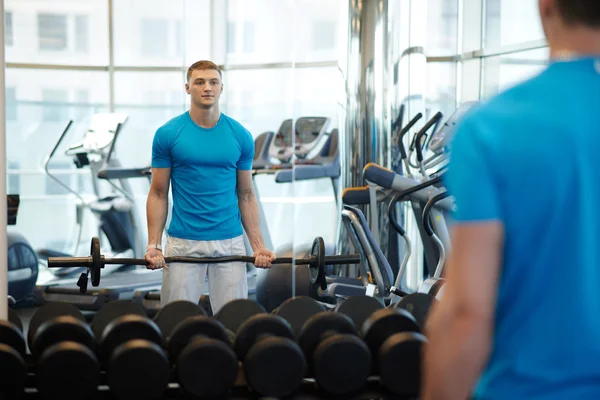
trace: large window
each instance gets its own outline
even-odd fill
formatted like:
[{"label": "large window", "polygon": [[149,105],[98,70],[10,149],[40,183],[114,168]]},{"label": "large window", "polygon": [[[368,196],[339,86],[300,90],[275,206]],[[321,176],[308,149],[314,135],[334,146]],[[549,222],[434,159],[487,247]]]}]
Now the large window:
[{"label": "large window", "polygon": [[4,18],[5,30],[5,46],[10,47],[14,45],[13,26],[13,16],[12,12],[6,10]]},{"label": "large window", "polygon": [[523,42],[543,39],[544,35],[540,20],[537,0],[486,0],[485,17],[485,42],[484,46],[487,48],[495,48],[503,46],[512,45]]},{"label": "large window", "polygon": [[66,50],[68,47],[67,24],[67,16],[58,14],[47,14],[46,13],[37,15],[38,27],[39,50],[56,51]]}]

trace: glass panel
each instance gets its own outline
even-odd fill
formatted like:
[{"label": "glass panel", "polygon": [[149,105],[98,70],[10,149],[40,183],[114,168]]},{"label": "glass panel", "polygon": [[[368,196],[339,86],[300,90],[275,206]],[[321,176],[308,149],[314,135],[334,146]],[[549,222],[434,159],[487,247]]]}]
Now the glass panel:
[{"label": "glass panel", "polygon": [[[7,146],[8,192],[22,195],[16,229],[28,239],[34,248],[50,247],[54,249],[72,251],[71,245],[74,237],[76,216],[75,210],[76,198],[58,185],[55,181],[39,170],[47,156],[57,142],[69,119],[73,119],[73,125],[56,152],[49,166],[50,170],[55,173],[60,181],[66,183],[85,197],[92,192],[89,171],[76,168],[72,158],[64,154],[68,146],[80,140],[94,113],[108,111],[108,74],[103,72],[64,71],[16,69],[6,70],[7,97]],[[95,234],[92,215],[87,215],[82,238],[89,238]],[[82,103],[84,91],[88,100]],[[89,240],[84,247],[89,247]]]},{"label": "glass panel", "polygon": [[463,18],[462,49],[458,52],[466,52],[480,49],[482,44],[481,32],[482,28],[482,2],[485,0],[463,0]]},{"label": "glass panel", "polygon": [[[116,65],[139,66],[180,66],[184,64],[182,49],[182,37],[191,38],[202,38],[197,42],[192,40],[198,47],[200,42],[209,47],[210,36],[198,36],[182,35],[184,12],[184,0],[171,0],[167,2],[156,0],[129,0],[114,2],[114,47]],[[210,25],[209,23],[203,24],[198,24],[196,15],[195,19],[197,25]],[[206,18],[210,19],[210,12]]]},{"label": "glass panel", "polygon": [[[342,3],[336,0],[258,0],[250,2],[243,0],[229,0],[227,10],[228,41],[227,64],[254,63],[258,64],[282,62],[305,62],[331,60],[337,60],[337,44],[341,34],[347,35],[339,29]],[[270,10],[266,14],[261,10]]]},{"label": "glass panel", "polygon": [[527,41],[543,39],[545,38],[539,14],[538,0],[486,0],[485,19],[485,48],[495,48]]},{"label": "glass panel", "polygon": [[13,35],[12,12],[5,12],[4,20],[5,28],[5,45],[6,47],[10,47],[14,45],[13,36]]},{"label": "glass panel", "polygon": [[[107,28],[108,12],[108,1],[85,0],[77,1],[67,0],[41,1],[23,0],[6,0],[6,8],[5,21],[10,18],[10,22],[6,22],[5,30],[9,38],[7,42],[6,57],[6,62],[42,63],[76,65],[106,65],[108,61],[108,32]],[[89,45],[93,42],[93,52]]]},{"label": "glass panel", "polygon": [[484,90],[483,97],[487,98],[507,88],[532,77],[542,71],[548,65],[549,55],[549,48],[539,49],[488,58],[484,59]]},{"label": "glass panel", "polygon": [[448,118],[456,108],[456,63],[427,63],[427,96],[426,103],[427,107],[430,111],[429,115],[432,115],[438,111],[442,112],[444,116],[444,120]]},{"label": "glass panel", "polygon": [[480,99],[480,79],[481,59],[473,59],[461,63],[462,67],[461,80],[461,96],[459,100],[459,103],[476,100]]},{"label": "glass panel", "polygon": [[[209,59],[219,65],[223,64],[226,44],[224,39],[227,37],[225,24],[226,18],[225,9],[227,1],[195,0],[185,0],[184,5],[184,24],[183,39],[180,38],[183,44],[185,64],[187,67],[198,60]],[[198,23],[200,19],[203,23]],[[211,17],[213,24],[210,23]]]},{"label": "glass panel", "polygon": [[458,25],[458,0],[428,0],[427,25],[427,46],[426,51],[427,55],[438,56],[453,55],[457,53]]}]

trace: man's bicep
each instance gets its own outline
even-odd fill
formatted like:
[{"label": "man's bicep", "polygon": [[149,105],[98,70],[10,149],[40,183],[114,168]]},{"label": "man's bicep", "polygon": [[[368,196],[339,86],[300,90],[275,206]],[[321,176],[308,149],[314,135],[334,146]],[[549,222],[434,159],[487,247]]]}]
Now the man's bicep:
[{"label": "man's bicep", "polygon": [[239,170],[238,168],[237,173],[237,189],[238,193],[243,192],[252,191],[252,171],[250,170]]},{"label": "man's bicep", "polygon": [[495,308],[498,282],[501,270],[504,241],[504,226],[499,220],[482,222],[456,224],[452,229],[452,249],[445,272],[447,280],[444,297],[451,301],[457,312],[475,316],[491,322]]}]

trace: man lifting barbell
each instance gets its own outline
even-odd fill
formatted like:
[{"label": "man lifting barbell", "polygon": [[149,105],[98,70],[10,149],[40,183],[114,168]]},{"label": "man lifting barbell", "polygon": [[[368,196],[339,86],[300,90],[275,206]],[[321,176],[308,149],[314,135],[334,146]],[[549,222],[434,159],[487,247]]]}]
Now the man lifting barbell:
[{"label": "man lifting barbell", "polygon": [[[209,61],[199,61],[188,68],[186,90],[191,98],[190,109],[161,126],[155,134],[152,147],[152,182],[147,201],[148,243],[145,258],[149,269],[163,269],[161,305],[177,300],[199,301],[207,272],[209,281],[209,295],[212,309],[215,313],[226,303],[237,298],[247,298],[246,266],[243,262],[193,265],[179,263],[165,264],[164,256],[220,257],[245,254],[242,225],[247,234],[254,253],[256,267],[269,268],[276,255],[265,247],[260,228],[257,200],[253,192],[251,170],[254,153],[253,137],[243,125],[219,111],[219,99],[223,89],[220,67]],[[167,231],[168,237],[163,257],[161,240],[167,217],[169,188],[171,184],[173,200],[172,219]]]}]

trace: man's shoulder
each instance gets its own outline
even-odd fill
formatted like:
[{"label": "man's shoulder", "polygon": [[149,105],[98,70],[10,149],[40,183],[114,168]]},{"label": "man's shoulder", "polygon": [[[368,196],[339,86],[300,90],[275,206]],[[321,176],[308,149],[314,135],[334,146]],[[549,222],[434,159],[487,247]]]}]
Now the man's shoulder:
[{"label": "man's shoulder", "polygon": [[169,120],[162,125],[157,129],[157,133],[166,134],[174,134],[184,126],[187,120],[187,111],[174,117]]},{"label": "man's shoulder", "polygon": [[251,138],[251,134],[248,129],[243,126],[240,122],[233,118],[223,113],[222,112],[221,117],[223,119],[226,125],[237,135],[250,135]]}]

